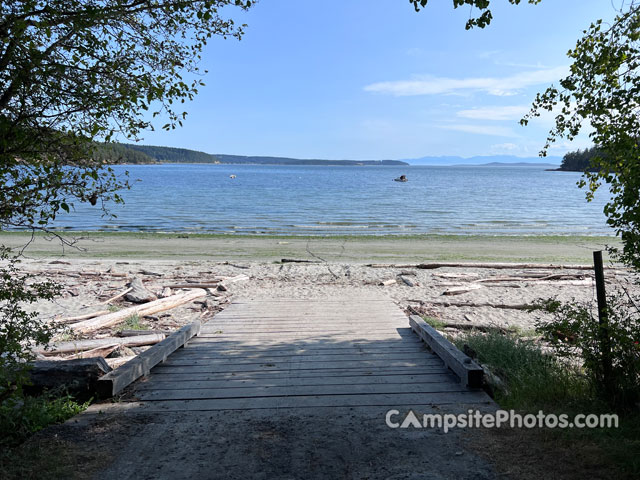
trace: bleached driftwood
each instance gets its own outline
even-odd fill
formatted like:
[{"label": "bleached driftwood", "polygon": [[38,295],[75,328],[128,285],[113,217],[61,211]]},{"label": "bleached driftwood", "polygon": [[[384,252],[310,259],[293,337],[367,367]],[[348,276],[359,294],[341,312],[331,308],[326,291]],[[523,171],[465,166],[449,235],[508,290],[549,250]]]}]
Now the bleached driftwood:
[{"label": "bleached driftwood", "polygon": [[217,288],[221,282],[221,280],[217,280],[212,282],[200,283],[187,283],[173,284],[165,286],[164,289],[200,289],[213,288]]},{"label": "bleached driftwood", "polygon": [[134,355],[132,356],[127,356],[111,358],[105,358],[105,360],[109,366],[113,369],[115,369],[122,365],[126,364],[127,363],[138,356]]},{"label": "bleached driftwood", "polygon": [[382,281],[378,284],[381,286],[389,286],[397,283],[395,279],[389,279],[387,280]]},{"label": "bleached driftwood", "polygon": [[84,320],[93,318],[110,313],[108,310],[101,310],[99,311],[93,312],[77,316],[64,318],[53,318],[53,322],[61,324],[64,324],[78,322]]},{"label": "bleached driftwood", "polygon": [[168,310],[179,306],[206,295],[205,290],[200,289],[196,289],[191,291],[174,295],[143,304],[130,307],[85,321],[70,325],[74,331],[84,333],[115,325],[122,322],[127,318],[135,314],[144,316]]},{"label": "bleached driftwood", "polygon": [[412,265],[400,264],[368,264],[367,267],[376,268],[410,268],[427,269],[450,268],[468,268],[491,269],[525,269],[578,270],[593,270],[593,266],[589,265],[574,265],[523,263],[461,263],[444,262],[440,263],[425,263]]},{"label": "bleached driftwood", "polygon": [[470,284],[463,286],[457,287],[453,287],[446,290],[441,295],[458,295],[470,292],[484,287],[480,285],[476,284]]},{"label": "bleached driftwood", "polygon": [[134,347],[139,346],[152,345],[161,341],[166,337],[162,334],[151,334],[139,336],[120,338],[112,337],[97,339],[93,339],[62,342],[56,342],[46,347],[38,347],[35,351],[45,356],[62,354],[75,353],[100,348],[115,346],[121,346]]},{"label": "bleached driftwood", "polygon": [[111,353],[115,350],[121,346],[117,344],[111,344],[91,349],[91,350],[80,352],[67,357],[69,359],[90,358],[95,357],[105,357]]},{"label": "bleached driftwood", "polygon": [[127,294],[133,290],[133,289],[134,288],[131,287],[127,288],[127,289],[112,297],[97,304],[98,305],[104,305],[116,300]]},{"label": "bleached driftwood", "polygon": [[506,309],[527,310],[533,308],[534,306],[530,304],[501,304],[486,302],[450,302],[444,301],[431,300],[423,302],[421,300],[420,303],[425,303],[430,304],[435,306],[452,307],[470,307],[474,308],[485,307],[500,309]]}]

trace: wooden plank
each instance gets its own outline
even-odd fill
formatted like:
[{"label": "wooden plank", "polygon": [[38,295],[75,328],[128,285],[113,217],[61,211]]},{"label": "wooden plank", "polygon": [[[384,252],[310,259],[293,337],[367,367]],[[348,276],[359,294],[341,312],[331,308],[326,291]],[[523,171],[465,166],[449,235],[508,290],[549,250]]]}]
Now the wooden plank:
[{"label": "wooden plank", "polygon": [[144,390],[181,389],[198,389],[202,388],[215,389],[235,389],[249,387],[305,386],[316,385],[343,385],[366,384],[397,384],[450,382],[452,378],[456,378],[452,373],[443,369],[441,373],[416,374],[374,375],[364,376],[360,375],[299,377],[295,378],[285,377],[267,378],[263,377],[255,378],[230,378],[219,380],[192,380],[177,376],[157,374],[152,373],[146,382],[142,382],[137,388],[138,391]]},{"label": "wooden plank", "polygon": [[185,411],[244,410],[282,408],[352,407],[361,406],[378,406],[401,407],[405,405],[472,405],[490,404],[490,398],[482,391],[464,391],[424,394],[386,394],[364,395],[340,395],[289,397],[275,397],[228,399],[176,400],[148,402],[148,407],[141,411]]},{"label": "wooden plank", "polygon": [[441,366],[417,367],[397,367],[368,369],[358,368],[350,368],[327,370],[270,370],[239,372],[196,372],[184,371],[180,372],[164,371],[154,368],[146,381],[173,381],[177,382],[188,381],[205,381],[254,380],[263,379],[283,381],[288,379],[295,382],[299,379],[341,378],[358,376],[363,378],[376,377],[390,377],[398,375],[427,375],[444,374],[457,380],[454,373],[443,364]]},{"label": "wooden plank", "polygon": [[173,355],[171,359],[192,360],[205,360],[218,362],[224,360],[247,360],[256,359],[265,361],[274,359],[277,360],[296,358],[307,359],[316,361],[323,360],[343,360],[347,359],[351,360],[366,359],[370,358],[391,359],[424,358],[426,351],[413,349],[409,350],[369,352],[352,351],[337,353],[308,352],[304,353],[276,352],[266,352],[255,354],[239,351],[231,353],[220,354],[215,352],[190,352]]},{"label": "wooden plank", "polygon": [[[330,327],[296,328],[294,327],[274,327],[270,328],[268,327],[257,327],[252,330],[251,335],[276,335],[279,337],[296,334],[315,335],[320,334],[327,335],[338,334],[343,336],[352,335],[363,335],[363,329],[351,328],[345,328],[341,329]],[[246,327],[219,327],[218,333],[207,332],[202,335],[240,335],[247,336],[247,331]],[[366,328],[366,334],[394,334],[393,329],[374,326]],[[397,334],[410,333],[410,329],[396,329]]]},{"label": "wooden plank", "polygon": [[159,365],[155,368],[165,371],[179,372],[179,371],[195,373],[212,372],[235,372],[265,370],[288,370],[286,371],[299,370],[336,369],[355,368],[372,368],[389,366],[397,367],[437,366],[443,363],[438,359],[426,359],[422,360],[395,360],[389,361],[381,360],[342,362],[306,362],[302,363],[292,362],[275,362],[244,364],[234,364],[226,365],[212,364],[190,365],[184,366],[167,364]]},{"label": "wooden plank", "polygon": [[450,392],[467,392],[466,388],[458,383],[448,382],[441,382],[437,383],[380,384],[325,385],[293,386],[254,387],[227,389],[214,388],[149,390],[139,391],[137,397],[143,401],[213,399],[258,397],[309,396],[346,395],[397,394],[428,394]]},{"label": "wooden plank", "polygon": [[159,363],[165,361],[169,355],[182,346],[195,335],[197,335],[200,329],[200,322],[196,321],[189,325],[187,325],[172,334],[161,342],[155,345],[120,367],[104,376],[97,382],[98,388],[98,394],[103,397],[111,397],[142,376],[148,374],[151,369]]},{"label": "wooden plank", "polygon": [[233,364],[246,364],[276,362],[274,363],[291,362],[302,363],[311,362],[316,363],[320,362],[359,361],[382,360],[386,361],[397,360],[421,360],[428,358],[436,362],[442,362],[438,357],[427,357],[424,352],[408,352],[410,353],[384,354],[346,354],[342,355],[338,354],[334,355],[300,355],[266,356],[251,357],[239,356],[234,357],[226,356],[214,356],[205,354],[196,356],[192,355],[186,356],[173,356],[164,363],[168,365],[202,365],[215,363],[216,365]]},{"label": "wooden plank", "polygon": [[182,356],[208,354],[213,356],[217,355],[222,357],[233,356],[252,358],[266,355],[271,356],[301,355],[306,354],[310,355],[317,354],[329,355],[336,354],[361,353],[371,354],[380,353],[399,353],[414,352],[423,354],[432,354],[422,343],[400,344],[396,346],[385,346],[349,345],[338,347],[317,347],[301,348],[284,346],[268,347],[265,348],[258,345],[254,347],[247,346],[242,348],[234,348],[224,347],[216,348],[211,343],[203,346],[199,344],[194,345],[192,341],[182,350],[176,354]]},{"label": "wooden plank", "polygon": [[478,388],[482,387],[483,370],[469,357],[459,350],[432,327],[425,322],[422,318],[413,314],[410,318],[410,324],[413,329],[445,363],[450,368],[456,373],[464,385],[473,388]]},{"label": "wooden plank", "polygon": [[187,369],[178,370],[174,369],[165,370],[158,368],[154,368],[149,378],[154,379],[162,378],[167,381],[200,380],[228,380],[251,379],[285,379],[343,377],[356,376],[367,377],[401,375],[448,374],[455,376],[443,363],[441,366],[401,367],[396,367],[368,369],[364,368],[301,370],[271,370],[236,372],[192,372]]}]

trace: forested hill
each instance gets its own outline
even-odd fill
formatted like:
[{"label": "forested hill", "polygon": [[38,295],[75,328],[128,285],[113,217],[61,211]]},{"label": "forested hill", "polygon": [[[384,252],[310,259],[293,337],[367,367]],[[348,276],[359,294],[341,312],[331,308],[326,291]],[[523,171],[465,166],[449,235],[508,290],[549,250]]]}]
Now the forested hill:
[{"label": "forested hill", "polygon": [[601,153],[597,147],[593,147],[587,149],[570,152],[564,155],[561,165],[557,170],[562,171],[578,171],[582,172],[587,171],[595,171],[598,169],[592,165],[591,160],[601,154]]},{"label": "forested hill", "polygon": [[327,165],[342,166],[365,165],[369,166],[382,165],[409,165],[405,162],[393,160],[368,160],[364,161],[354,160],[326,160],[314,159],[306,160],[291,158],[259,156],[241,156],[235,155],[213,154],[186,149],[168,147],[125,144],[102,144],[97,147],[96,157],[108,163],[198,163],[231,164],[285,165]]}]

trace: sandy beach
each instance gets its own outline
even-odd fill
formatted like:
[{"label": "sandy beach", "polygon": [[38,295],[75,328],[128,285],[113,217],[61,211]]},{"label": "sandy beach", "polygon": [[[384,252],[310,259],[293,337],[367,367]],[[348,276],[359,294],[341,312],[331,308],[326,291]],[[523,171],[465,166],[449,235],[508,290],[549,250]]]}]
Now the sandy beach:
[{"label": "sandy beach", "polygon": [[[241,237],[113,234],[80,234],[76,248],[62,248],[57,241],[38,237],[26,248],[22,268],[63,285],[63,294],[53,302],[41,302],[31,307],[49,320],[82,315],[105,309],[104,301],[124,290],[133,278],[140,278],[147,289],[160,297],[167,284],[214,282],[243,275],[246,279],[228,284],[225,291],[209,291],[207,297],[161,314],[141,318],[143,328],[171,330],[194,320],[209,321],[231,301],[238,299],[309,298],[330,298],[345,289],[390,298],[406,313],[419,313],[435,319],[441,329],[453,333],[475,327],[508,330],[531,336],[538,316],[524,309],[540,299],[592,301],[595,297],[592,271],[582,269],[562,268],[475,268],[474,262],[520,262],[561,265],[589,264],[593,250],[602,248],[613,239],[584,237],[417,237],[352,238]],[[629,284],[629,274],[622,268],[610,268],[607,272],[608,282]],[[470,264],[432,269],[415,268],[419,263],[443,261]],[[4,234],[1,242],[17,246],[25,243],[26,235]],[[89,334],[90,338],[108,337],[117,334],[116,327]],[[121,298],[109,304],[115,309],[132,305]],[[280,263],[283,258],[315,263]]]}]

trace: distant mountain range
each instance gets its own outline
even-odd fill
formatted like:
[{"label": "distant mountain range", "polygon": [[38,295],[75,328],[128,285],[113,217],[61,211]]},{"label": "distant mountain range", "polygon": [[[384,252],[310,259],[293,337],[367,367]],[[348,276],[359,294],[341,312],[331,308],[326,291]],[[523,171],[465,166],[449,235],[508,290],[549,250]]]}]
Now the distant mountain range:
[{"label": "distant mountain range", "polygon": [[478,156],[467,158],[455,156],[434,156],[402,160],[344,160],[300,159],[284,157],[262,156],[249,156],[218,154],[213,154],[187,149],[170,147],[129,144],[99,144],[96,153],[96,157],[106,163],[150,164],[155,163],[201,163],[226,164],[281,165],[350,166],[394,166],[427,165],[460,166],[467,165],[496,167],[501,166],[513,166],[551,168],[557,168],[563,160],[559,157],[547,157],[545,162],[541,162],[539,157],[526,158],[513,156]]},{"label": "distant mountain range", "polygon": [[562,161],[562,157],[546,157],[542,159],[539,157],[521,157],[506,155],[497,155],[495,156],[476,156],[467,158],[456,156],[428,156],[415,159],[409,159],[403,160],[412,165],[466,165],[489,166],[526,166],[549,167],[558,167]]}]

